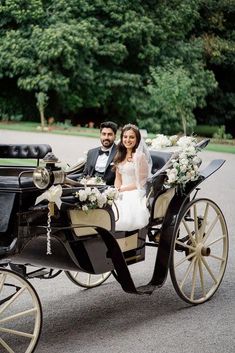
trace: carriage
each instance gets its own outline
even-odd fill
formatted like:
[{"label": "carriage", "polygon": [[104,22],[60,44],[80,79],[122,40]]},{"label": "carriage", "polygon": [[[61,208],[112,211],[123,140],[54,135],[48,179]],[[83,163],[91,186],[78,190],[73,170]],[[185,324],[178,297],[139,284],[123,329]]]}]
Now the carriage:
[{"label": "carriage", "polygon": [[[125,292],[141,295],[149,295],[164,284],[169,272],[175,289],[180,298],[192,305],[204,303],[212,297],[219,287],[225,271],[228,255],[228,233],[225,219],[219,207],[213,200],[198,197],[199,185],[223,165],[224,160],[213,160],[205,169],[201,170],[199,176],[196,180],[188,182],[183,190],[176,187],[166,187],[164,183],[166,175],[166,166],[172,158],[172,151],[150,151],[153,162],[153,175],[147,182],[147,202],[150,212],[149,224],[144,228],[129,232],[115,232],[115,215],[110,206],[90,210],[85,212],[77,207],[76,193],[84,187],[77,181],[83,168],[83,163],[66,172],[60,167],[49,145],[0,145],[0,158],[34,159],[36,163],[33,167],[1,165],[0,170],[0,346],[0,352],[33,352],[37,345],[42,327],[42,311],[39,296],[29,280],[35,278],[51,279],[64,271],[75,284],[83,287],[90,288],[100,285],[112,274]],[[152,278],[147,284],[136,287],[128,266],[144,261],[147,247],[157,248]],[[36,200],[53,187],[60,187],[59,205],[48,198],[36,204]],[[201,149],[207,145],[208,139],[200,144]],[[103,192],[107,186],[101,185],[99,189]]]}]

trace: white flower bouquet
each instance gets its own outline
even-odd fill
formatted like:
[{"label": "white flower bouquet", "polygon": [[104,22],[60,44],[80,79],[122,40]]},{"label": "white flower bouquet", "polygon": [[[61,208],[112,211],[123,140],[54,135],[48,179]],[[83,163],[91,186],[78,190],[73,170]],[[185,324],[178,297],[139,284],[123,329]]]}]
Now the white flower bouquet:
[{"label": "white flower bouquet", "polygon": [[149,148],[155,150],[159,150],[164,148],[169,147],[176,145],[178,138],[177,134],[169,137],[165,135],[161,134],[157,134],[155,138],[153,139],[146,139],[145,141]]},{"label": "white flower bouquet", "polygon": [[167,178],[166,185],[171,186],[176,186],[178,185],[184,189],[186,184],[190,181],[194,181],[198,179],[199,175],[199,167],[201,163],[201,159],[197,155],[198,150],[196,147],[196,142],[195,138],[191,137],[182,137],[177,143],[180,148],[179,152],[177,157],[171,160],[171,166],[166,171]]},{"label": "white flower bouquet", "polygon": [[84,177],[78,181],[80,182],[80,183],[86,186],[87,185],[104,185],[106,184],[104,180],[100,177],[98,176],[94,176],[96,177]]},{"label": "white flower bouquet", "polygon": [[75,193],[75,197],[78,199],[77,206],[80,209],[86,212],[90,209],[94,209],[107,207],[108,206],[112,206],[113,202],[118,198],[118,192],[115,188],[109,187],[102,192],[100,191],[95,187],[94,188],[88,187],[84,187],[86,188],[82,189]]},{"label": "white flower bouquet", "polygon": [[197,180],[199,176],[199,167],[201,163],[201,159],[198,157],[197,153],[199,149],[197,147],[197,141],[195,137],[191,136],[184,136],[180,137],[175,135],[169,137],[158,133],[154,139],[147,139],[146,143],[149,147],[150,150],[157,150],[166,149],[174,146],[173,150],[176,152],[175,157],[170,161],[169,166],[165,171],[167,176],[165,184],[166,187],[173,187],[178,186],[184,190],[186,183]]}]

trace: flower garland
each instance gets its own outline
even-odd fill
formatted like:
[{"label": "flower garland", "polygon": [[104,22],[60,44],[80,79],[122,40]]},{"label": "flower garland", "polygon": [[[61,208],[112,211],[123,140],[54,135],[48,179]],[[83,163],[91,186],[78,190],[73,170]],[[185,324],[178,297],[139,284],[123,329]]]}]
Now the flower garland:
[{"label": "flower garland", "polygon": [[111,206],[113,203],[118,197],[118,193],[116,189],[111,187],[109,187],[102,192],[100,191],[95,187],[93,188],[84,186],[86,187],[76,192],[74,196],[78,199],[76,206],[80,209],[86,212],[91,209],[103,208],[107,206]]},{"label": "flower garland", "polygon": [[158,134],[155,139],[151,140],[149,138],[146,142],[151,150],[160,150],[168,147],[175,146],[177,152],[175,158],[171,159],[170,167],[166,169],[166,177],[165,186],[170,187],[180,186],[180,188],[184,189],[186,184],[191,181],[196,181],[199,177],[199,168],[201,161],[197,154],[199,150],[197,147],[197,141],[195,137],[189,136],[184,136],[180,138],[177,136],[166,137],[168,136]]}]

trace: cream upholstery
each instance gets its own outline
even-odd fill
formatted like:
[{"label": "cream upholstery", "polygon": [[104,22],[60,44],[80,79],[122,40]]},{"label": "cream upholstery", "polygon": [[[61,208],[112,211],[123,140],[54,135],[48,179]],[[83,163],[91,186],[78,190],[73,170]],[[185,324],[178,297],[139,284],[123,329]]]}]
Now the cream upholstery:
[{"label": "cream upholstery", "polygon": [[[69,213],[72,225],[90,225],[99,226],[106,229],[106,230],[111,231],[112,229],[112,223],[111,214],[105,209],[99,209],[89,210],[87,213],[81,210],[77,210],[73,209],[68,211]],[[79,237],[84,236],[95,234],[97,234],[97,232],[91,227],[84,227],[80,228],[74,228],[75,235]]]},{"label": "cream upholstery", "polygon": [[156,200],[153,206],[154,207],[153,214],[153,219],[162,218],[164,217],[170,202],[173,197],[175,193],[175,189],[173,188],[171,188],[164,193],[159,196]]}]

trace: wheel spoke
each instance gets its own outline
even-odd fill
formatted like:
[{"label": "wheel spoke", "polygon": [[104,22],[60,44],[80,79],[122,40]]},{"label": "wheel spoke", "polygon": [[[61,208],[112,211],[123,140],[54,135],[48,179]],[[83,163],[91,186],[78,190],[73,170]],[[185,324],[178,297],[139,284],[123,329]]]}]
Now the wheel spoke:
[{"label": "wheel spoke", "polygon": [[212,279],[213,279],[216,285],[218,282],[211,270],[209,266],[204,257],[201,257],[202,262],[206,268]]},{"label": "wheel spoke", "polygon": [[208,212],[209,208],[209,204],[207,202],[206,205],[204,213],[203,220],[203,221],[199,231],[200,235],[200,242],[203,238],[203,234],[204,235],[207,222]]},{"label": "wheel spoke", "polygon": [[186,230],[189,237],[193,244],[194,245],[196,245],[196,242],[191,233],[191,231],[188,226],[185,220],[182,220],[182,222]]},{"label": "wheel spoke", "polygon": [[10,305],[23,293],[26,288],[26,286],[23,286],[20,290],[15,293],[9,301],[7,301],[5,305],[3,305],[2,309],[0,311],[0,316],[9,306]]},{"label": "wheel spoke", "polygon": [[210,257],[218,260],[222,262],[223,262],[227,259],[211,254],[210,253]]},{"label": "wheel spoke", "polygon": [[176,262],[175,267],[177,267],[194,256],[195,256],[195,253],[192,253],[188,255],[182,259],[177,263]]},{"label": "wheel spoke", "polygon": [[75,272],[74,278],[76,279],[79,275],[79,272]]},{"label": "wheel spoke", "polygon": [[197,267],[198,259],[196,259],[195,263],[194,261],[193,272],[192,284],[191,297],[190,295],[191,300],[194,300],[194,295],[195,291],[196,281]]},{"label": "wheel spoke", "polygon": [[87,284],[90,285],[91,281],[91,274],[88,274],[88,280]]},{"label": "wheel spoke", "polygon": [[0,327],[0,332],[3,332],[13,334],[19,336],[30,338],[32,339],[35,336],[32,334],[20,331],[14,330],[7,328]]},{"label": "wheel spoke", "polygon": [[196,205],[195,203],[193,207],[194,217],[194,222],[195,236],[196,242],[198,242],[199,234],[198,226],[198,222],[197,211]]},{"label": "wheel spoke", "polygon": [[111,272],[107,272],[99,274],[93,274],[80,271],[65,271],[66,274],[71,281],[77,285],[86,288],[92,288],[98,286],[108,279],[109,275],[110,277]]},{"label": "wheel spoke", "polygon": [[174,246],[170,263],[170,272],[173,285],[178,295],[188,303],[197,304],[203,303],[213,296],[221,282],[226,268],[228,252],[228,233],[226,223],[223,214],[218,206],[210,199],[195,199],[186,204],[183,212],[179,214],[178,225],[174,232]]},{"label": "wheel spoke", "polygon": [[221,215],[217,214],[213,222],[212,222],[210,227],[206,233],[204,239],[203,237],[202,241],[204,244],[207,240],[210,234],[214,228],[216,224],[220,218],[220,216]]},{"label": "wheel spoke", "polygon": [[193,259],[188,266],[188,267],[184,276],[179,286],[181,289],[183,288],[184,284],[188,277],[196,260],[196,257],[193,258]]},{"label": "wheel spoke", "polygon": [[7,269],[0,269],[0,281],[1,295],[3,299],[0,309],[0,351],[3,346],[4,352],[13,353],[17,350],[17,351],[28,353],[32,352],[36,346],[40,334],[42,321],[41,318],[41,305],[39,299],[35,290],[28,281],[28,280],[16,273]]},{"label": "wheel spoke", "polygon": [[6,276],[6,274],[1,274],[1,275],[0,279],[1,277],[0,284],[0,293],[2,290],[3,286],[5,282]]},{"label": "wheel spoke", "polygon": [[207,247],[209,247],[222,240],[226,238],[226,237],[224,234],[222,237],[218,238],[217,239],[213,241],[208,244],[207,243]]},{"label": "wheel spoke", "polygon": [[8,353],[15,353],[15,351],[13,351],[9,345],[1,338],[0,339],[0,344],[6,349]]},{"label": "wheel spoke", "polygon": [[175,243],[181,246],[189,249],[193,251],[195,251],[195,247],[189,245],[184,243],[179,240],[176,240]]},{"label": "wheel spoke", "polygon": [[204,299],[206,296],[204,282],[204,274],[203,272],[201,259],[199,259],[198,263],[199,267],[199,271],[200,277],[201,287]]},{"label": "wheel spoke", "polygon": [[33,308],[22,312],[17,313],[17,314],[6,317],[7,318],[0,319],[0,324],[4,323],[8,321],[14,320],[21,317],[30,315],[36,312],[37,312],[37,308]]}]

